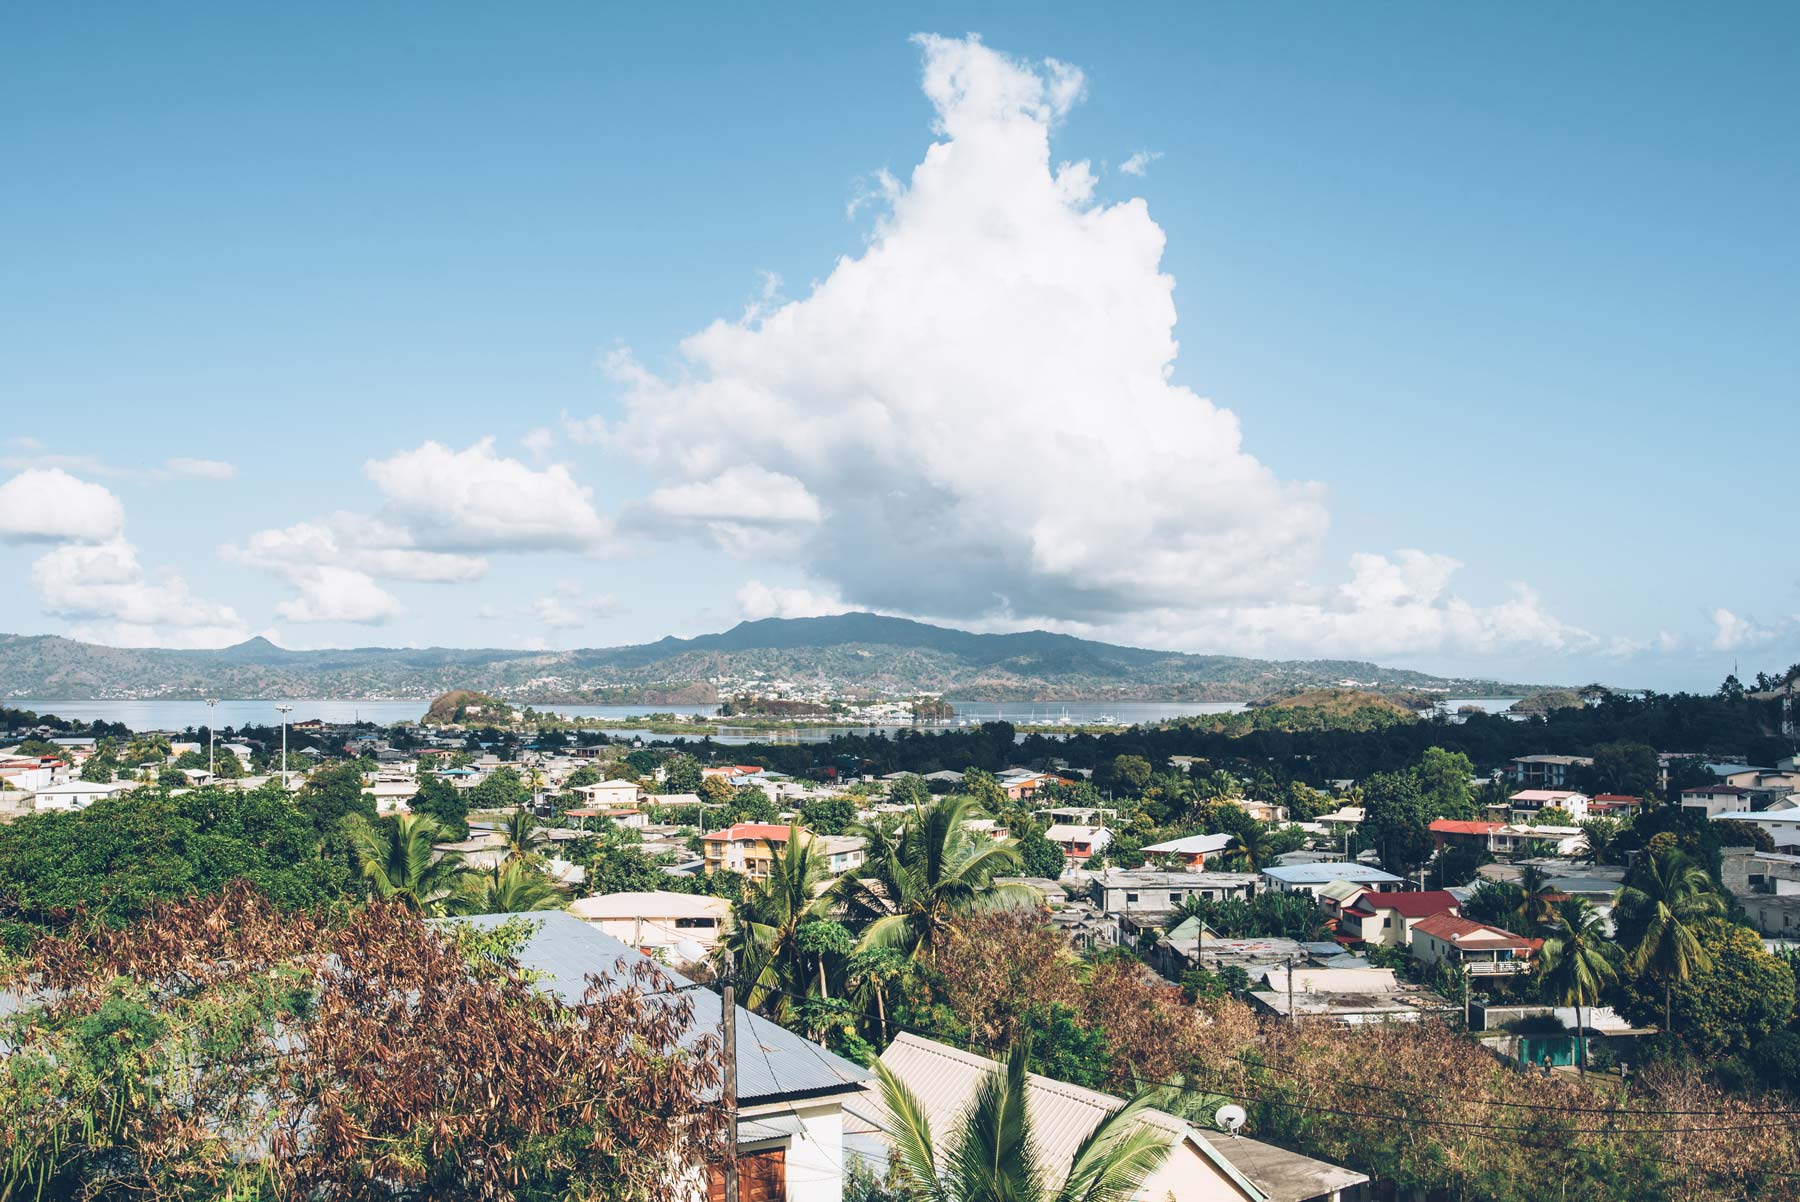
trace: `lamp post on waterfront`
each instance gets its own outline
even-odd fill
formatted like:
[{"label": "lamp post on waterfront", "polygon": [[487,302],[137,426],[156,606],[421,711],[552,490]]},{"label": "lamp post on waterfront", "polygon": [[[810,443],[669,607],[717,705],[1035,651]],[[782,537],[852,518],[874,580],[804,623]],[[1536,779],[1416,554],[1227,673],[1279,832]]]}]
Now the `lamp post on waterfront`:
[{"label": "lamp post on waterfront", "polygon": [[205,702],[209,708],[209,719],[208,724],[209,774],[216,775],[216,767],[214,747],[215,733],[214,726],[210,715],[219,703],[219,698],[206,698]]},{"label": "lamp post on waterfront", "polygon": [[294,708],[290,705],[277,705],[275,708],[282,714],[281,737],[282,741],[281,752],[281,768],[282,782],[284,789],[288,786],[287,767],[287,714]]}]

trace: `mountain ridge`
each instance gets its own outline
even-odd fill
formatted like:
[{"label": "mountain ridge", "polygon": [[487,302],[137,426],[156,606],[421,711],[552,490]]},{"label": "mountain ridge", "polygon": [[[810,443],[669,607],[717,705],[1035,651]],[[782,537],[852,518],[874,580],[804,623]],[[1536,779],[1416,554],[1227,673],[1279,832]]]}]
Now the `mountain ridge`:
[{"label": "mountain ridge", "polygon": [[1512,695],[1535,687],[1423,673],[1354,660],[1287,661],[1165,651],[1106,643],[1048,631],[980,633],[869,613],[852,612],[821,617],[752,619],[716,633],[621,646],[548,651],[497,648],[373,647],[297,650],[281,647],[260,636],[216,650],[113,648],[52,635],[0,635],[0,696],[62,700],[157,697],[434,697],[450,689],[472,689],[520,702],[707,702],[775,678],[823,687],[848,695],[950,694],[970,700],[1013,701],[1149,700],[1246,701],[1300,688],[1354,686],[1383,691],[1441,691],[1463,696]]}]

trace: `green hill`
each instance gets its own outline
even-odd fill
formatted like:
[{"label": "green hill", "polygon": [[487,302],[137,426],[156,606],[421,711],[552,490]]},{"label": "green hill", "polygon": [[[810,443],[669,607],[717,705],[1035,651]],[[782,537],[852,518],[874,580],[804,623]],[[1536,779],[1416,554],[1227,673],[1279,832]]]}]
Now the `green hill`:
[{"label": "green hill", "polygon": [[1501,696],[1526,691],[1523,686],[1437,676],[1358,661],[1277,661],[1220,655],[1198,655],[1115,645],[1042,631],[984,635],[868,613],[746,622],[716,634],[630,646],[553,651],[434,648],[364,648],[293,652],[260,638],[216,651],[107,648],[54,636],[0,635],[0,681],[6,697],[40,699],[249,697],[434,698],[457,689],[515,703],[705,703],[719,700],[721,679],[734,694],[754,676],[815,683],[846,695],[912,696],[934,692],[974,700],[1115,700],[1242,701],[1316,688],[1401,692],[1421,690],[1456,696]]}]

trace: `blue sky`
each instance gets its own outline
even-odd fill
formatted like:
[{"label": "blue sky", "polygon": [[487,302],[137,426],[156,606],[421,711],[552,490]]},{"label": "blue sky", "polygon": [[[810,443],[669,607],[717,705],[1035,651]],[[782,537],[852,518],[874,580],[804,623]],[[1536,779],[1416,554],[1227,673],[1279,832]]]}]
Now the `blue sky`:
[{"label": "blue sky", "polygon": [[743,617],[867,606],[987,629],[1038,625],[1194,651],[1343,656],[1516,678],[1691,686],[1800,659],[1790,451],[1800,433],[1800,239],[1794,225],[1800,12],[1788,5],[1176,5],[1132,10],[833,6],[648,10],[545,6],[13,7],[1,18],[0,387],[8,418],[0,479],[0,630],[191,646],[265,633],[286,644],[604,645],[721,628]]}]

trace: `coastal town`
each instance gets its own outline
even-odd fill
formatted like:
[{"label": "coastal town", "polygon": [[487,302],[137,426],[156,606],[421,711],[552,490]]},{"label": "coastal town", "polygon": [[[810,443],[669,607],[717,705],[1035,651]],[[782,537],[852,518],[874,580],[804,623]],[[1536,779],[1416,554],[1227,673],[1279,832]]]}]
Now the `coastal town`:
[{"label": "coastal town", "polygon": [[0,5],[0,260],[0,1202],[1800,1202],[1800,573],[1793,565],[1800,294],[1800,4],[1190,2],[1176,5],[42,4]]},{"label": "coastal town", "polygon": [[[1292,1085],[1235,1062],[1263,1042],[1303,1040],[1312,1056],[1383,1057],[1428,1036],[1447,1078],[1492,1067],[1474,1095],[1419,1083],[1418,1105],[1571,1108],[1629,1117],[1691,1064],[1739,1073],[1725,1096],[1786,1088],[1796,1050],[1793,968],[1800,959],[1800,781],[1789,677],[1763,692],[1722,690],[1710,705],[1771,732],[1751,750],[1609,742],[1584,755],[1525,750],[1488,763],[1432,743],[1395,769],[1309,779],[1308,760],[1255,754],[1254,737],[1170,726],[1106,734],[1022,735],[1004,723],[896,739],[881,731],[807,746],[737,746],[581,731],[469,692],[447,694],[419,721],[387,727],[304,718],[241,729],[133,730],[9,709],[0,754],[0,882],[15,940],[62,931],[85,908],[147,922],[180,896],[143,865],[185,857],[272,804],[334,863],[309,888],[508,938],[514,972],[569,1004],[637,962],[671,989],[698,989],[694,1023],[736,1019],[735,1171],[763,1195],[809,1202],[873,1199],[898,1168],[892,1105],[911,1095],[938,1129],[952,1129],[999,1061],[1027,1056],[1023,1089],[1034,1114],[1067,1111],[1069,1139],[1123,1110],[1147,1072],[1175,1074],[1209,1102],[1197,1109],[1168,1086],[1141,1118],[1167,1151],[1134,1197],[1346,1202],[1388,1195],[1401,1164],[1284,1116]],[[1474,747],[1487,726],[1513,746],[1564,745],[1583,724],[1642,721],[1660,698],[1599,696],[1534,721],[1440,713],[1404,724],[1419,739]],[[1600,1154],[1612,1137],[1582,1123],[1562,1134],[1566,1155]],[[142,829],[142,814],[182,815],[183,844]],[[1309,712],[1315,740],[1352,721],[1322,708]],[[1077,1153],[1073,1142],[1041,1148],[1053,1172]],[[197,862],[176,879],[197,886],[209,867]],[[251,883],[286,865],[248,864]],[[1761,1181],[1769,1163],[1730,1169]],[[1143,1011],[1123,1028],[1120,1003]]]}]

